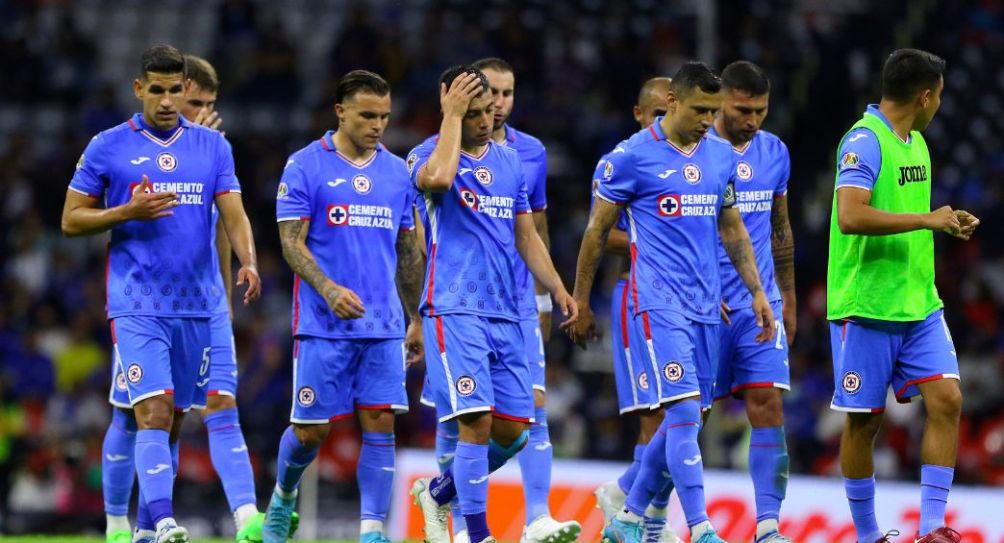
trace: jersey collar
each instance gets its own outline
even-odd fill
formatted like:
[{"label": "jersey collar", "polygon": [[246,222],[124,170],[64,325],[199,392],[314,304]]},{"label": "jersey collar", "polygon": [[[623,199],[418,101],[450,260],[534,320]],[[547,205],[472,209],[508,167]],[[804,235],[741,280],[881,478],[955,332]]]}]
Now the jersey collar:
[{"label": "jersey collar", "polygon": [[649,133],[655,141],[664,141],[670,148],[684,156],[689,158],[693,155],[703,142],[704,138],[703,138],[697,142],[693,149],[688,152],[681,149],[668,140],[661,127],[661,122],[664,116],[661,116],[654,119],[653,123],[648,128]]},{"label": "jersey collar", "polygon": [[[733,151],[740,155],[744,155],[747,150],[749,149],[752,144],[752,141],[758,137],[760,133],[759,129],[751,139],[744,144],[741,148],[737,148],[733,145]],[[728,139],[719,134],[715,127],[713,123],[709,129],[708,133],[715,136],[720,138],[731,144]]]},{"label": "jersey collar", "polygon": [[[900,139],[898,135],[896,135],[891,123],[887,118],[880,110],[878,104],[869,104],[866,109],[865,114],[875,116],[881,120],[889,129],[897,139]],[[904,144],[905,143],[909,144],[912,139],[912,134]]]},{"label": "jersey collar", "polygon": [[169,146],[180,137],[184,130],[194,125],[181,114],[178,115],[179,123],[171,129],[167,130],[162,130],[151,127],[144,121],[142,113],[136,113],[127,121],[131,129],[135,132],[139,132],[153,142],[165,147]]},{"label": "jersey collar", "polygon": [[332,152],[338,157],[353,166],[359,168],[364,168],[373,162],[381,151],[385,148],[382,143],[378,143],[374,153],[368,158],[362,162],[355,162],[338,151],[333,140],[334,130],[329,130],[320,138],[320,142],[323,148],[327,151]]}]

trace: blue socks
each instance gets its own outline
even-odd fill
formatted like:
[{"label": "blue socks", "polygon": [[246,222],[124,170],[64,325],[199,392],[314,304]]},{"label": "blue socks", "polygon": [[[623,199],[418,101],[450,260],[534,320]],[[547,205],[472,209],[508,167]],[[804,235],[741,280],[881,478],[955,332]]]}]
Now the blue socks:
[{"label": "blue socks", "polygon": [[518,456],[523,481],[527,526],[540,515],[549,515],[549,508],[548,501],[551,482],[551,473],[553,457],[553,450],[550,442],[545,407],[537,407],[535,411],[535,421],[530,428],[527,445]]},{"label": "blue socks", "polygon": [[935,465],[926,464],[921,467],[921,503],[919,533],[921,537],[945,525],[945,512],[954,474],[954,468]]},{"label": "blue socks", "polygon": [[618,478],[617,482],[619,487],[625,494],[629,493],[637,476],[640,469],[647,445],[640,444],[635,446],[632,462],[622,475]]},{"label": "blue socks", "polygon": [[256,503],[253,473],[246,444],[240,426],[237,408],[231,408],[212,413],[204,417],[204,422],[207,429],[211,459],[214,467],[221,481],[231,512],[243,505]]},{"label": "blue socks", "polygon": [[[503,447],[492,439],[489,440],[489,445],[466,444],[471,446],[486,447],[488,473],[494,472],[502,466],[511,458],[516,455],[528,440],[528,432],[524,430],[509,447]],[[460,475],[456,475],[456,460],[459,456],[459,446],[465,442],[459,442],[457,451],[453,466],[447,469],[438,477],[432,479],[429,486],[430,494],[440,505],[445,505],[458,495],[456,487]]]},{"label": "blue socks", "polygon": [[453,469],[457,496],[460,501],[460,507],[466,522],[471,542],[479,542],[490,536],[487,526],[486,513],[489,468],[488,464],[488,445],[481,445],[460,441],[457,446]]},{"label": "blue socks", "polygon": [[383,522],[386,518],[390,502],[394,474],[395,458],[395,435],[391,433],[379,433],[363,432],[362,437],[362,442],[357,469],[357,478],[360,491],[362,520],[377,520]]},{"label": "blue socks", "polygon": [[667,497],[672,488],[671,483],[665,475],[668,470],[666,451],[666,444],[665,421],[644,449],[644,454],[640,461],[640,466],[633,483],[625,501],[625,509],[639,516],[643,516],[646,509],[653,500],[664,493]]},{"label": "blue socks", "polygon": [[[455,452],[459,437],[459,427],[456,418],[437,424],[435,447],[435,453],[440,472],[443,475],[452,465]],[[454,497],[451,501],[452,530],[454,534],[466,529],[466,524],[460,509],[458,500]]]},{"label": "blue socks", "polygon": [[118,409],[113,409],[112,419],[106,433],[102,448],[102,485],[105,511],[107,515],[127,516],[135,474],[135,443],[137,428],[135,419]]},{"label": "blue socks", "polygon": [[864,478],[864,479],[844,479],[845,493],[847,497],[857,535],[857,540],[861,542],[878,541],[883,535],[878,526],[874,511],[875,495],[875,477]]},{"label": "blue socks", "polygon": [[304,447],[297,438],[292,426],[288,426],[281,438],[277,463],[277,485],[285,492],[291,493],[297,489],[301,478],[304,471],[316,457],[320,448],[310,448]]},{"label": "blue socks", "polygon": [[783,426],[752,428],[748,456],[749,470],[754,489],[757,515],[757,522],[769,519],[779,520],[779,510],[786,493],[788,478],[789,462]]},{"label": "blue socks", "polygon": [[157,429],[138,430],[136,436],[135,461],[141,495],[146,504],[150,520],[154,525],[164,518],[173,517],[172,501],[174,476],[174,459],[168,441],[169,435],[168,431]]},{"label": "blue socks", "polygon": [[682,400],[667,408],[663,426],[665,430],[666,448],[665,447],[666,460],[686,518],[687,525],[692,526],[707,521],[706,507],[703,484],[703,463],[697,439],[701,421],[701,411],[699,402],[690,400]]}]

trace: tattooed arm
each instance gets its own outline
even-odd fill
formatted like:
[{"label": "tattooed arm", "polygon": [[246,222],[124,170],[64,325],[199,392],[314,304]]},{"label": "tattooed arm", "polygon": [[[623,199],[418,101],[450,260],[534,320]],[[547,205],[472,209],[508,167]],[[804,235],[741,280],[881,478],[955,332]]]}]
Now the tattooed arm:
[{"label": "tattooed arm", "polygon": [[753,296],[752,308],[757,318],[757,324],[762,330],[755,340],[762,342],[773,338],[776,326],[773,313],[762,286],[749,235],[742,220],[739,210],[734,207],[723,207],[718,218],[718,227],[722,244],[732,263],[745,285]]},{"label": "tattooed arm", "polygon": [[579,345],[584,347],[587,340],[596,337],[595,320],[589,306],[589,300],[598,266],[611,229],[621,212],[621,207],[602,199],[597,198],[591,212],[588,224],[583,236],[578,257],[574,290],[573,296],[577,302],[580,310],[579,322],[569,330],[570,337]]},{"label": "tattooed arm", "polygon": [[396,243],[397,262],[396,281],[405,311],[410,321],[419,319],[418,311],[423,285],[425,266],[425,259],[419,247],[416,230],[401,230],[398,235]]},{"label": "tattooed arm", "polygon": [[359,318],[365,314],[365,308],[361,301],[353,291],[337,284],[327,277],[319,267],[314,257],[306,245],[307,229],[307,220],[286,220],[278,223],[279,232],[283,256],[293,272],[308,283],[324,298],[328,305],[337,316],[342,319]]},{"label": "tattooed arm", "polygon": [[789,219],[787,196],[776,196],[773,202],[771,219],[772,229],[771,243],[776,282],[781,292],[783,323],[789,346],[793,343],[796,331],[797,319],[795,281],[795,275],[793,263],[794,249],[793,235]]}]

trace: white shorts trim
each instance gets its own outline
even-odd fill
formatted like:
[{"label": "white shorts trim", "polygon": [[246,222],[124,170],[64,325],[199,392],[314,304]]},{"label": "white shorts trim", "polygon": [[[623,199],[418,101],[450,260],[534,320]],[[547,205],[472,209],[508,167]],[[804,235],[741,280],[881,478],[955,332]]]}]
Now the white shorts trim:
[{"label": "white shorts trim", "polygon": [[668,398],[663,398],[659,399],[657,405],[661,407],[668,403],[674,402],[675,401],[693,397],[699,397],[701,393],[698,389],[698,391],[694,391],[676,395]]},{"label": "white shorts trim", "polygon": [[482,412],[492,412],[492,406],[477,406],[479,407],[474,407],[456,411],[445,416],[439,418],[438,421],[442,423],[457,417],[458,416],[471,413]]},{"label": "white shorts trim", "polygon": [[130,401],[132,406],[134,406],[140,402],[146,399],[157,396],[163,395],[167,395],[167,389],[162,389],[160,390],[153,391],[135,398],[130,397]]},{"label": "white shorts trim", "polygon": [[879,413],[885,411],[885,407],[875,408],[856,408],[839,406],[831,402],[830,409],[837,411],[851,413]]},{"label": "white shorts trim", "polygon": [[546,388],[545,385],[539,385],[535,384],[533,385],[532,386],[533,390],[537,390],[542,392],[546,392]]}]

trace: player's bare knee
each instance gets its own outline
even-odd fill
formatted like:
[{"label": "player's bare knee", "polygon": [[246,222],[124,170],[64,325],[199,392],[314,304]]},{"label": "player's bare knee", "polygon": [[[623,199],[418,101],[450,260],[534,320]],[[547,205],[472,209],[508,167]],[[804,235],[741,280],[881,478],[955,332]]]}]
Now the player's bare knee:
[{"label": "player's bare knee", "polygon": [[379,433],[394,433],[394,428],[395,417],[393,412],[389,410],[383,410],[359,409],[359,416],[360,424],[364,432]]},{"label": "player's bare knee", "polygon": [[653,410],[651,411],[643,412],[639,415],[640,427],[638,440],[638,444],[643,445],[647,445],[658,430],[664,417],[663,410]]},{"label": "player's bare knee", "polygon": [[462,415],[458,417],[459,436],[459,440],[468,443],[483,444],[487,444],[493,428],[493,418],[491,412],[482,412]]},{"label": "player's bare knee", "polygon": [[541,408],[545,406],[545,392],[542,390],[534,389],[534,404],[535,408]]},{"label": "player's bare knee", "polygon": [[[505,419],[496,418],[493,423],[491,433],[491,438],[502,447],[507,448],[511,447],[529,428],[529,424],[522,422]],[[520,445],[520,449],[525,445],[525,441]]]},{"label": "player's bare knee", "polygon": [[950,384],[946,382],[943,386],[926,390],[923,394],[923,399],[928,417],[951,421],[958,421],[961,415],[963,399],[961,391],[955,381],[951,381]]},{"label": "player's bare knee", "polygon": [[853,437],[859,439],[873,440],[881,427],[883,418],[882,413],[848,413],[845,426],[846,432]]},{"label": "player's bare knee", "polygon": [[783,424],[783,404],[780,389],[753,389],[746,392],[745,399],[747,414],[752,427],[758,428],[779,426]]},{"label": "player's bare knee", "polygon": [[134,411],[138,429],[159,429],[167,431],[171,431],[175,413],[172,398],[165,396],[155,396],[142,401],[134,406]]},{"label": "player's bare knee", "polygon": [[328,435],[330,428],[330,424],[315,424],[307,425],[293,424],[294,433],[301,445],[307,448],[314,448],[318,447],[324,442]]},{"label": "player's bare knee", "polygon": [[221,394],[208,396],[205,410],[203,412],[204,416],[228,409],[236,409],[237,407],[236,399],[232,396]]}]

